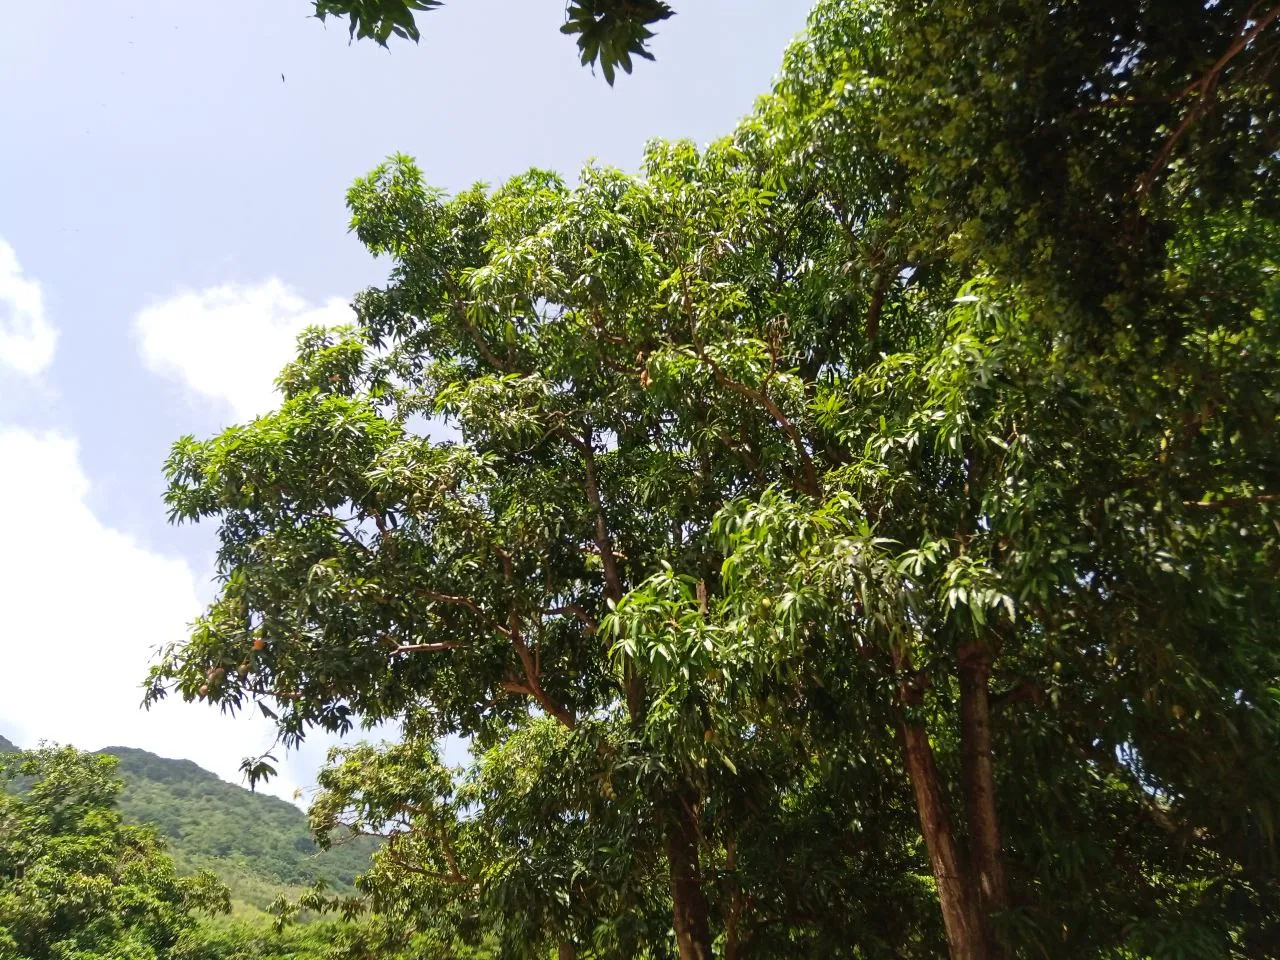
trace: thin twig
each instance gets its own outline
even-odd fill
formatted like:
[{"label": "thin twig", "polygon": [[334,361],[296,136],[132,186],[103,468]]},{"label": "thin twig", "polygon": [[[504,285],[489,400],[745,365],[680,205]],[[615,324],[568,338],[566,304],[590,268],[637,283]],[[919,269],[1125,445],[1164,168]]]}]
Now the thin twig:
[{"label": "thin twig", "polygon": [[562,606],[549,608],[543,612],[545,616],[558,616],[569,613],[585,625],[590,633],[595,634],[598,629],[597,621],[592,617],[581,607],[576,604],[566,604]]},{"label": "thin twig", "polygon": [[465,596],[444,594],[424,589],[420,589],[417,593],[427,599],[436,602],[445,603],[463,606],[480,616],[491,629],[505,637],[510,638],[511,634],[509,629],[494,621],[490,615],[473,600]]},{"label": "thin twig", "polygon": [[1260,494],[1252,496],[1232,497],[1215,500],[1183,501],[1183,506],[1188,507],[1212,509],[1223,509],[1247,506],[1263,503],[1270,503],[1280,501],[1280,494]]},{"label": "thin twig", "polygon": [[458,647],[459,643],[455,641],[440,641],[442,642],[398,645],[391,650],[391,656],[404,653],[423,652],[440,652],[454,649]]}]

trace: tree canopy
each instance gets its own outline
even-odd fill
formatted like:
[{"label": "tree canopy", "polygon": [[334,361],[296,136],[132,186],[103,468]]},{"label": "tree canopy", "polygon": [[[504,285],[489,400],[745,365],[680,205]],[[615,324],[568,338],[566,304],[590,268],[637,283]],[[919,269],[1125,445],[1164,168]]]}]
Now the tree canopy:
[{"label": "tree canopy", "polygon": [[[317,828],[385,838],[352,909],[373,905],[405,931],[496,932],[503,957],[726,957],[1266,957],[1280,935],[1279,596],[1280,240],[1275,69],[1280,13],[1242,4],[940,4],[822,0],[773,89],[732,135],[709,146],[653,142],[638,175],[588,167],[574,186],[543,170],[450,197],[428,187],[410,158],[396,156],[351,188],[352,227],[369,250],[392,261],[389,283],[357,295],[355,327],[307,332],[280,380],[280,409],[208,440],[180,439],[167,466],[173,520],[218,522],[221,594],[190,635],[156,664],[149,693],[265,710],[291,745],[313,729],[398,720],[404,742],[337,756],[312,814]],[[444,734],[471,737],[475,761],[463,772],[445,768],[432,746]]]}]

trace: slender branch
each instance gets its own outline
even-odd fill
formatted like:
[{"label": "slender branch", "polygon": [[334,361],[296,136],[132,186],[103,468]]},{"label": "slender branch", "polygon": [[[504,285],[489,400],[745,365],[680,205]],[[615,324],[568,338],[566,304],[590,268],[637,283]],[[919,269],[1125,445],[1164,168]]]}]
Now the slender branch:
[{"label": "slender branch", "polygon": [[1127,767],[1112,755],[1103,750],[1077,743],[1073,745],[1075,751],[1081,758],[1093,763],[1112,776],[1125,782],[1133,788],[1133,794],[1152,821],[1168,833],[1183,834],[1183,827],[1168,810],[1161,806],[1145,787],[1133,770]]},{"label": "slender branch", "polygon": [[466,303],[460,299],[455,299],[453,306],[457,312],[460,324],[471,339],[484,360],[496,369],[508,373],[512,372],[512,365],[504,361],[493,353],[478,330],[466,315]]},{"label": "slender branch", "polygon": [[459,874],[447,874],[429,870],[410,863],[398,857],[388,854],[384,854],[384,858],[399,868],[411,873],[441,882],[456,885],[467,885],[472,882],[466,877]]},{"label": "slender branch", "polygon": [[[472,600],[464,596],[442,594],[434,591],[420,590],[420,594],[434,601],[460,605],[478,614],[492,630],[511,641],[524,670],[525,682],[506,680],[502,684],[504,691],[531,696],[544,711],[571,729],[576,725],[576,718],[573,713],[555,701],[545,692],[540,683],[540,665],[536,656],[529,648],[521,634],[518,616],[515,610],[511,610],[509,626],[503,626],[492,619],[487,612]],[[440,651],[454,648],[458,645],[456,641],[444,641],[437,643],[400,646],[391,653],[418,651]],[[504,567],[510,576],[510,554],[502,552]]]},{"label": "slender branch", "polygon": [[456,649],[460,644],[455,641],[440,641],[442,642],[397,645],[390,651],[390,656],[406,653],[421,652],[438,652]]},{"label": "slender branch", "polygon": [[455,851],[452,844],[443,828],[439,828],[437,834],[442,847],[442,851],[452,873],[456,877],[461,878],[463,875],[459,869]]},{"label": "slender branch", "polygon": [[488,613],[473,600],[467,597],[458,595],[448,595],[420,588],[417,592],[422,596],[431,601],[463,606],[480,616],[491,629],[505,637],[510,638],[511,634],[510,629],[493,620]]},{"label": "slender branch", "polygon": [[550,608],[544,611],[544,615],[549,616],[571,615],[583,623],[591,634],[595,634],[598,629],[598,622],[581,607],[576,604],[566,604],[561,606]]},{"label": "slender branch", "polygon": [[524,669],[525,677],[524,689],[547,714],[553,717],[569,729],[576,727],[576,718],[573,713],[548,696],[540,684],[540,671],[535,655],[530,649],[518,631],[512,633],[512,643]]},{"label": "slender branch", "polygon": [[[697,323],[686,271],[682,265],[680,272],[682,292],[682,304],[689,323],[690,336],[696,351],[693,356],[707,365],[718,382],[745,397],[763,406],[788,435],[794,445],[801,462],[805,478],[803,485],[805,492],[821,500],[821,487],[812,461],[794,424],[781,410],[765,391],[753,388],[731,378],[723,370],[707,353],[696,332]],[[773,362],[771,362],[770,377],[773,373]]]},{"label": "slender branch", "polygon": [[[1240,27],[1241,33],[1229,48],[1209,69],[1201,79],[1190,84],[1182,91],[1182,97],[1197,92],[1202,93],[1215,83],[1217,77],[1228,64],[1233,59],[1249,45],[1258,35],[1280,16],[1280,6],[1275,7],[1255,19],[1253,14],[1258,4],[1256,2],[1248,11]],[[1250,21],[1254,24],[1252,28],[1245,29]]]},{"label": "slender branch", "polygon": [[739,456],[750,471],[754,474],[759,475],[759,464],[751,454],[745,439],[741,442],[734,440],[724,428],[716,428],[716,436],[725,447]]},{"label": "slender branch", "polygon": [[1042,702],[1044,697],[1044,691],[1039,685],[1028,679],[1022,679],[1010,689],[990,695],[990,704],[992,708],[1000,707],[1010,703],[1026,701],[1038,704]]},{"label": "slender branch", "polygon": [[737,838],[727,841],[726,848],[726,871],[729,879],[730,889],[724,924],[724,960],[739,960],[741,941],[739,929],[743,908],[743,896],[740,882],[737,873]]},{"label": "slender branch", "polygon": [[1067,115],[1068,119],[1099,111],[1129,109],[1141,106],[1156,106],[1167,105],[1176,101],[1180,95],[1171,95],[1156,97],[1117,96],[1111,96],[1105,100],[1087,103],[1073,110]]},{"label": "slender branch", "polygon": [[599,490],[593,438],[589,427],[583,438],[575,444],[583,456],[585,475],[585,491],[594,515],[594,539],[600,552],[604,573],[607,597],[616,603],[622,599],[623,591],[612,542],[608,529],[603,501]]},{"label": "slender branch", "polygon": [[1215,500],[1189,501],[1182,501],[1185,507],[1213,509],[1223,509],[1247,506],[1264,503],[1271,503],[1280,501],[1280,494],[1261,494],[1252,496],[1232,497]]},{"label": "slender branch", "polygon": [[1143,194],[1149,191],[1162,168],[1166,166],[1178,141],[1207,112],[1212,100],[1212,95],[1222,72],[1235,57],[1248,47],[1251,42],[1273,22],[1280,18],[1280,4],[1255,19],[1251,8],[1240,28],[1240,33],[1230,46],[1208,70],[1197,80],[1188,85],[1180,94],[1179,98],[1194,95],[1196,99],[1173,132],[1167,139],[1150,167],[1139,182],[1136,192]]},{"label": "slender branch", "polygon": [[885,264],[877,275],[872,291],[866,319],[865,333],[868,349],[872,349],[877,341],[884,302],[891,286],[895,271]]},{"label": "slender branch", "polygon": [[[594,449],[594,440],[590,427],[586,427],[583,438],[575,438],[566,432],[569,442],[582,454],[585,474],[585,490],[589,504],[594,515],[594,540],[600,554],[605,583],[605,597],[616,604],[621,600],[624,592],[621,578],[617,565],[617,556],[609,530],[604,504],[599,488]],[[623,666],[623,689],[629,713],[634,723],[639,723],[645,711],[643,680],[628,659]]]},{"label": "slender branch", "polygon": [[803,491],[816,499],[822,499],[821,485],[814,465],[797,427],[766,392],[749,386],[734,379],[724,372],[720,365],[708,355],[700,343],[695,340],[695,352],[693,356],[708,366],[717,382],[735,392],[763,406],[791,440],[800,460],[804,478],[802,486]]},{"label": "slender branch", "polygon": [[370,554],[373,552],[369,546],[360,540],[358,536],[346,526],[346,521],[332,514],[318,511],[312,511],[303,515],[312,519],[331,522],[337,532],[366,554]]}]

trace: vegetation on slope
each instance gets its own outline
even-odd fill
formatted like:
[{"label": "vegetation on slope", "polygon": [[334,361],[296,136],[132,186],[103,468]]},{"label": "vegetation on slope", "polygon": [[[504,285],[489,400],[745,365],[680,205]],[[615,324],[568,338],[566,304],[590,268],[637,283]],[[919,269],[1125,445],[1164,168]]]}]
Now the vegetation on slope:
[{"label": "vegetation on slope", "polygon": [[[192,875],[207,869],[231,890],[233,916],[254,916],[281,896],[292,898],[319,882],[336,893],[353,894],[355,877],[368,866],[376,841],[360,837],[322,851],[312,838],[305,815],[296,806],[272,796],[255,793],[221,779],[188,760],[168,759],[136,748],[110,747],[100,752],[115,758],[122,787],[116,806],[126,824],[150,825],[165,842],[167,851],[180,873]],[[0,736],[0,754],[19,750],[12,742]]]},{"label": "vegetation on slope", "polygon": [[112,758],[78,753],[72,748],[45,748],[25,753],[9,753],[0,758],[0,788],[19,777],[26,780],[22,790],[0,790],[0,957],[30,960],[97,960],[156,960],[168,956],[181,937],[195,929],[198,912],[224,912],[228,906],[228,892],[207,872],[189,877],[179,876],[151,827],[124,824],[113,803],[121,785]]},{"label": "vegetation on slope", "polygon": [[364,837],[322,851],[312,839],[305,815],[291,803],[228,783],[187,760],[166,759],[139,749],[112,747],[102,751],[117,757],[125,786],[118,801],[121,812],[131,822],[153,824],[162,836],[169,838],[169,851],[183,870],[209,868],[231,887],[236,898],[263,907],[284,887],[310,886],[321,880],[336,891],[352,892],[355,877],[368,866],[374,842]]},{"label": "vegetation on slope", "polygon": [[[285,960],[392,960],[403,955],[381,949],[385,920],[339,920],[276,929],[259,915],[253,922],[225,922],[230,903],[227,889],[208,870],[187,876],[175,866],[153,826],[125,824],[117,804],[123,785],[115,755],[82,753],[71,747],[46,747],[21,753],[8,741],[0,738],[0,960]],[[411,956],[476,960],[488,954],[418,940]]]}]

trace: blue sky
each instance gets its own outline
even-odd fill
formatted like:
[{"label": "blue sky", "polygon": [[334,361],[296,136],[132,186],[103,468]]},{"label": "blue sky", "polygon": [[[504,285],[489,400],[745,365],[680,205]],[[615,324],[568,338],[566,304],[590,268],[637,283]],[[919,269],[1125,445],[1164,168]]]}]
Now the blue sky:
[{"label": "blue sky", "polygon": [[[91,749],[118,743],[189,758],[232,780],[241,757],[264,748],[272,735],[259,718],[230,719],[207,707],[171,703],[145,715],[136,707],[150,649],[176,638],[209,597],[214,530],[166,526],[161,467],[171,441],[184,433],[203,435],[272,407],[272,381],[301,325],[344,320],[349,296],[385,273],[347,232],[344,193],[349,183],[395,150],[415,155],[432,183],[453,190],[541,165],[572,175],[588,158],[634,170],[648,137],[710,139],[726,132],[768,85],[788,41],[802,26],[810,0],[683,0],[653,46],[659,60],[610,87],[578,65],[572,40],[557,33],[563,0],[457,0],[422,18],[423,44],[350,45],[342,25],[311,20],[308,0],[224,0],[216,4],[171,0],[45,0],[8,7],[0,47],[0,503],[0,733],[26,747],[45,737]],[[286,760],[273,791],[285,796],[310,785],[326,744],[318,741]]]}]

